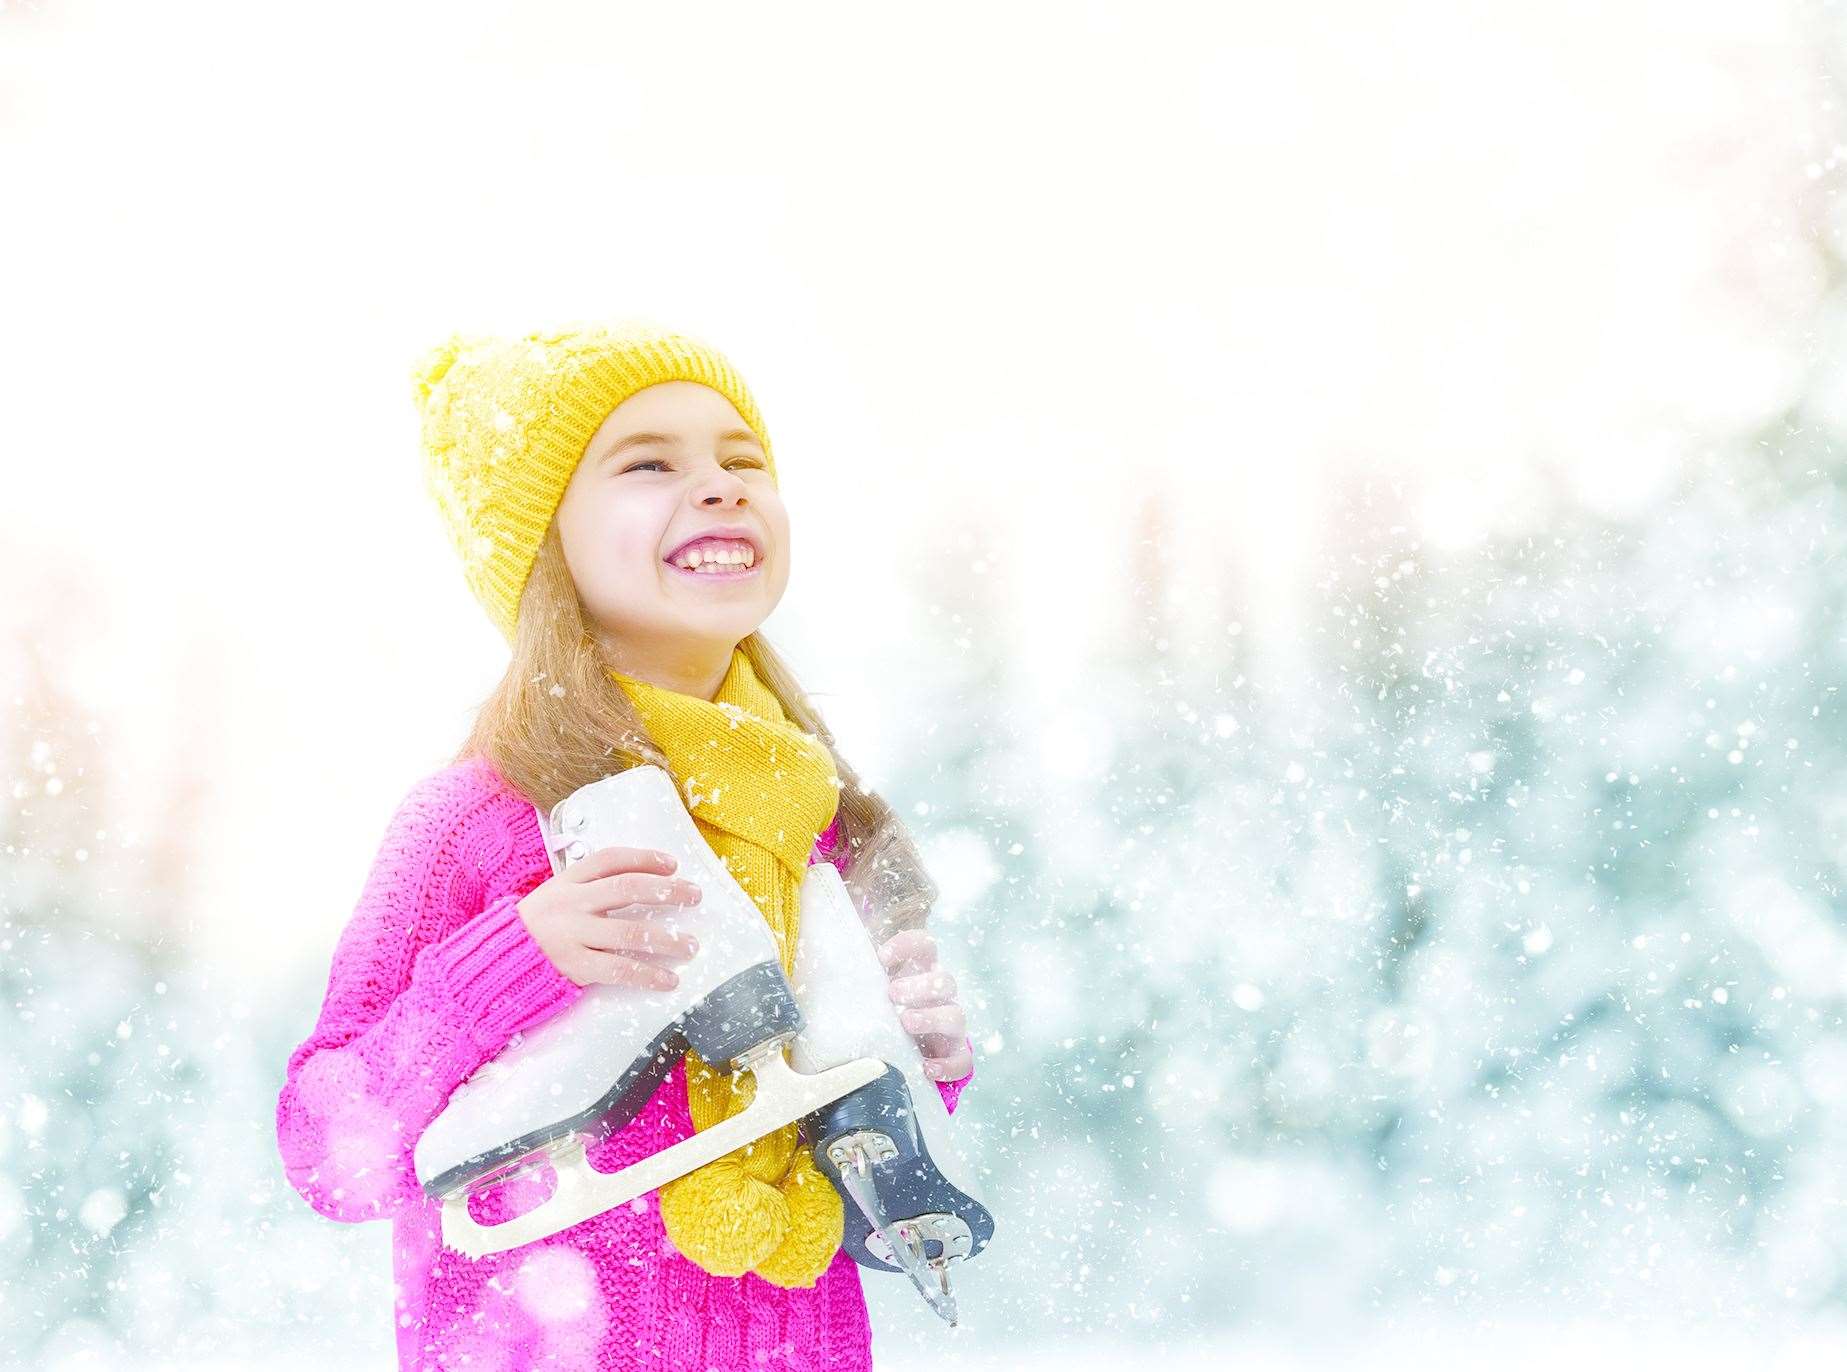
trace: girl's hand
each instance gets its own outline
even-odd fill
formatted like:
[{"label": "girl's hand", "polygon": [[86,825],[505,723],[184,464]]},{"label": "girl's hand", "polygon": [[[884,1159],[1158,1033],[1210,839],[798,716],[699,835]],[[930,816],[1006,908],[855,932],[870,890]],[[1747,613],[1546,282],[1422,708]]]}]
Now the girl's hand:
[{"label": "girl's hand", "polygon": [[935,940],[925,930],[903,930],[895,934],[877,949],[889,978],[888,993],[899,1010],[900,1020],[920,1046],[926,1073],[938,1081],[957,1081],[973,1071],[972,1053],[966,1043],[967,1033],[962,1009],[955,1002],[956,984],[952,975],[937,968]]},{"label": "girl's hand", "polygon": [[667,876],[678,866],[674,857],[647,849],[612,847],[595,851],[539,885],[518,903],[518,912],[535,941],[560,972],[580,987],[594,983],[625,985],[646,989],[668,989],[678,984],[677,974],[649,958],[685,963],[698,951],[692,935],[674,934],[655,921],[699,903],[703,896],[694,882]]}]

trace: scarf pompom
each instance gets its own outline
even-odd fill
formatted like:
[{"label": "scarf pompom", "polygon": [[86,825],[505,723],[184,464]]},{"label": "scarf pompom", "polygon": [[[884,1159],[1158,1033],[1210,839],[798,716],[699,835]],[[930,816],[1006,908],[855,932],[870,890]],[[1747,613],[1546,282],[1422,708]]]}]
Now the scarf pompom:
[{"label": "scarf pompom", "polygon": [[782,1247],[793,1225],[791,1207],[777,1184],[753,1177],[747,1166],[726,1156],[664,1185],[660,1190],[661,1217],[668,1236],[680,1253],[711,1274],[736,1278],[757,1267]]},{"label": "scarf pompom", "polygon": [[799,1147],[792,1164],[779,1186],[793,1219],[790,1230],[778,1248],[754,1267],[760,1277],[778,1287],[812,1288],[831,1264],[842,1242],[844,1231],[844,1202],[831,1181],[815,1165],[810,1147]]}]

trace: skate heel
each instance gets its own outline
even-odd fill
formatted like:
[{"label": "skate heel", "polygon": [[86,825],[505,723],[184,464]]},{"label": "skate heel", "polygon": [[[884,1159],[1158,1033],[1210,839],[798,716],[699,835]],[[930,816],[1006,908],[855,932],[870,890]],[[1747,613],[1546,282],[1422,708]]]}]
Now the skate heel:
[{"label": "skate heel", "polygon": [[713,1067],[733,1067],[762,1045],[785,1042],[801,1031],[804,1022],[795,996],[779,963],[763,961],[728,978],[685,1012],[679,1027],[688,1046]]},{"label": "skate heel", "polygon": [[818,1166],[844,1195],[865,1194],[866,1204],[847,1207],[842,1244],[858,1264],[884,1271],[903,1272],[883,1234],[867,1218],[868,1213],[883,1215],[900,1238],[915,1244],[922,1258],[933,1264],[976,1256],[988,1245],[995,1228],[993,1217],[983,1204],[950,1181],[929,1154],[904,1074],[889,1066],[880,1079],[806,1117],[802,1130]]}]

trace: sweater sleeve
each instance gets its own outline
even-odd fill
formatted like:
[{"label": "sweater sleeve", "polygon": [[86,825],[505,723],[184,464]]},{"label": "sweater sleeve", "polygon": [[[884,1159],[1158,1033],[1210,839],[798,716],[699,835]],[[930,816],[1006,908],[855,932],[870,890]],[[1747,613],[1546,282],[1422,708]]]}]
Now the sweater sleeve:
[{"label": "sweater sleeve", "polygon": [[313,1033],[290,1055],[277,1108],[277,1140],[288,1180],[316,1212],[347,1223],[392,1216],[421,1195],[411,1158],[415,1143],[455,1088],[519,1032],[550,1018],[581,998],[583,990],[558,970],[531,937],[517,909],[520,899],[549,875],[531,811],[518,797],[484,786],[479,769],[465,763],[418,783],[391,820],[355,910],[336,946],[324,1001]]},{"label": "sweater sleeve", "polygon": [[[844,875],[849,857],[843,841],[838,816],[819,836],[816,848],[810,855],[809,866],[818,861],[829,861]],[[973,1046],[970,1038],[968,1045],[971,1056],[971,1070],[966,1076],[953,1081],[939,1081],[935,1083],[949,1113],[954,1113],[961,1093],[973,1078]]]}]

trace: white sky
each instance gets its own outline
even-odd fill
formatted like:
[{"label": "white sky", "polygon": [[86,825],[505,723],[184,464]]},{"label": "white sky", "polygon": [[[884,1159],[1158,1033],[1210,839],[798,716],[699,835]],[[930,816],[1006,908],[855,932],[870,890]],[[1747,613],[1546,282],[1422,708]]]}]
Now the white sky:
[{"label": "white sky", "polygon": [[[1645,509],[1688,447],[1776,411],[1832,336],[1807,333],[1820,281],[1798,205],[1840,179],[1839,118],[1812,72],[1819,43],[1784,4],[1324,5],[757,5],[64,3],[0,4],[1,565],[23,590],[11,613],[44,612],[33,568],[59,560],[94,578],[97,619],[73,626],[65,681],[106,718],[136,813],[151,825],[184,757],[211,775],[193,914],[208,953],[260,978],[327,957],[396,798],[451,751],[505,660],[422,495],[407,368],[451,328],[527,329],[557,319],[641,312],[710,338],[731,354],[762,403],[795,527],[796,569],[768,633],[791,653],[871,784],[911,744],[883,724],[880,674],[932,671],[918,606],[876,597],[923,585],[967,525],[994,545],[997,594],[1023,662],[1042,663],[1117,623],[1133,511],[1152,492],[1178,501],[1170,555],[1200,589],[1189,629],[1217,640],[1232,615],[1286,642],[1315,559],[1339,543],[1325,494],[1340,470],[1376,470],[1413,484],[1427,537],[1453,547],[1522,516],[1536,472],[1554,463],[1610,509]],[[1253,601],[1226,606],[1214,589],[1235,568]]]}]

